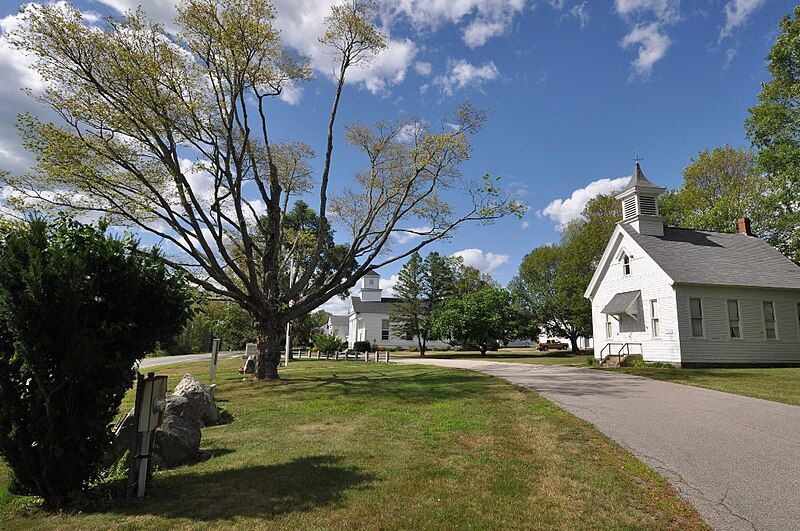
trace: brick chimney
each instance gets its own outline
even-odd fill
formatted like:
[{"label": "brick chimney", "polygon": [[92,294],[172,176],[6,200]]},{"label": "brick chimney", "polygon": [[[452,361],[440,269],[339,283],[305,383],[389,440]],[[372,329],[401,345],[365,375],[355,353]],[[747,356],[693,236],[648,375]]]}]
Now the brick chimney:
[{"label": "brick chimney", "polygon": [[748,217],[744,217],[737,220],[738,232],[745,235],[749,236],[753,236],[751,228],[751,221]]}]

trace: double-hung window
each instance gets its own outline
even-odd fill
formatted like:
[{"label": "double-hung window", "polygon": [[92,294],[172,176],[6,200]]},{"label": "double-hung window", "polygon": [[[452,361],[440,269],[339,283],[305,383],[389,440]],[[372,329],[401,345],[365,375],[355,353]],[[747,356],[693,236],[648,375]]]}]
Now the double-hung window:
[{"label": "double-hung window", "polygon": [[381,340],[385,341],[390,339],[389,338],[390,332],[390,327],[389,320],[387,319],[383,319],[382,321]]},{"label": "double-hung window", "polygon": [[777,328],[774,309],[774,303],[770,301],[764,301],[763,304],[765,335],[767,339],[777,339]]},{"label": "double-hung window", "polygon": [[651,320],[651,325],[652,337],[660,337],[660,324],[658,306],[658,300],[654,299],[650,300]]},{"label": "double-hung window", "polygon": [[610,315],[606,314],[606,321],[605,325],[606,329],[606,337],[610,339],[613,335],[613,328],[611,319]]},{"label": "double-hung window", "polygon": [[741,338],[740,313],[739,304],[739,300],[727,300],[727,305],[729,325],[729,334],[730,338]]},{"label": "double-hung window", "polygon": [[692,337],[698,338],[702,338],[704,329],[703,322],[703,312],[701,299],[697,298],[689,298],[690,306],[691,325],[692,333]]}]

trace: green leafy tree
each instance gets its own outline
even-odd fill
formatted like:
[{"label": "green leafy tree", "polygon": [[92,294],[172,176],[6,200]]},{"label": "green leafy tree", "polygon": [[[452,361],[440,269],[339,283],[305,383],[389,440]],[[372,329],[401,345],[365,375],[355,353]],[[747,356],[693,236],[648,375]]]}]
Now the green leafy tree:
[{"label": "green leafy tree", "polygon": [[750,116],[746,123],[749,138],[758,151],[757,156],[758,167],[769,176],[770,189],[765,198],[769,216],[765,219],[764,228],[769,241],[787,256],[800,264],[800,129],[798,125],[800,121],[800,54],[797,49],[800,38],[800,5],[794,8],[794,16],[788,15],[780,21],[781,32],[767,57],[767,67],[772,79],[762,85],[757,104],[750,109]]},{"label": "green leafy tree", "polygon": [[462,296],[446,298],[432,314],[433,330],[442,337],[446,337],[468,347],[476,347],[484,356],[488,350],[517,337],[520,320],[519,308],[515,305],[508,291],[498,288],[484,288]]},{"label": "green leafy tree", "polygon": [[311,344],[314,331],[322,328],[327,324],[330,314],[322,309],[309,313],[299,317],[292,322],[291,339],[293,344],[298,346]]},{"label": "green leafy tree", "polygon": [[565,226],[560,244],[540,247],[525,256],[520,266],[518,274],[508,285],[516,299],[525,310],[530,321],[549,334],[569,338],[573,352],[579,352],[577,337],[592,335],[591,305],[584,297],[584,292],[592,277],[614,229],[622,216],[620,202],[610,195],[600,195],[590,200],[579,218]]},{"label": "green leafy tree", "polygon": [[764,197],[768,190],[768,181],[757,168],[755,153],[751,150],[724,145],[713,149],[701,151],[683,171],[684,182],[682,187],[663,196],[660,201],[660,211],[667,225],[722,232],[735,232],[738,218],[749,217],[757,231],[763,226],[767,216]]},{"label": "green leafy tree", "polygon": [[49,505],[62,505],[98,477],[104,457],[111,444],[110,426],[117,414],[122,399],[134,379],[134,364],[159,343],[175,336],[190,316],[192,296],[181,275],[172,273],[156,252],[142,252],[134,240],[107,237],[101,229],[63,220],[50,229],[41,220],[9,233],[0,248],[0,454],[12,470],[20,489],[41,496]]},{"label": "green leafy tree", "polygon": [[395,333],[401,337],[416,338],[420,354],[425,356],[428,339],[437,339],[432,329],[431,315],[440,303],[453,292],[456,279],[456,260],[432,251],[423,261],[418,253],[413,254],[400,271],[394,290],[399,300],[392,308],[390,319]]},{"label": "green leafy tree", "polygon": [[[174,30],[168,35],[141,10],[89,24],[73,6],[58,4],[30,5],[24,11],[22,28],[9,37],[18,50],[32,58],[46,88],[36,95],[62,119],[50,124],[29,115],[21,117],[20,128],[26,147],[36,155],[37,165],[29,174],[5,176],[12,204],[22,212],[46,209],[104,213],[116,222],[153,234],[176,250],[169,263],[200,288],[235,302],[252,316],[259,347],[254,378],[277,379],[286,324],[354,286],[365,273],[403,259],[430,243],[446,237],[462,223],[487,221],[524,210],[520,204],[502,191],[495,178],[466,179],[458,169],[471,153],[470,137],[482,127],[486,113],[465,103],[437,129],[423,118],[349,125],[342,136],[365,163],[336,195],[330,191],[334,148],[340,137],[337,120],[350,74],[370,62],[386,45],[386,36],[374,25],[375,2],[356,0],[333,5],[318,42],[331,56],[333,88],[314,190],[319,202],[313,206],[318,221],[309,247],[295,247],[283,224],[291,195],[310,189],[303,164],[313,164],[307,148],[273,142],[280,133],[270,108],[289,84],[302,82],[312,75],[308,60],[284,46],[276,25],[276,8],[267,0],[185,0],[179,5]],[[330,226],[339,223],[349,243],[329,270],[325,264]],[[410,232],[404,226],[428,227],[414,245],[392,253],[387,243],[393,235]]]},{"label": "green leafy tree", "polygon": [[346,342],[344,341],[335,334],[315,333],[312,337],[314,345],[320,353],[327,354],[332,354],[340,351],[345,348]]}]

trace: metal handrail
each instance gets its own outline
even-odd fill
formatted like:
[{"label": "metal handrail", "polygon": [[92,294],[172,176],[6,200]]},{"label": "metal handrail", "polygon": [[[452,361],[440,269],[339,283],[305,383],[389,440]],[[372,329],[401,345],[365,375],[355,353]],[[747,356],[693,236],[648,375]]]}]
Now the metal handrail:
[{"label": "metal handrail", "polygon": [[[614,355],[612,351],[612,346],[616,345],[620,345],[620,347],[617,351],[618,363],[621,363],[623,356],[623,351],[625,351],[624,356],[628,356],[631,354],[630,349],[631,345],[638,345],[641,353],[642,343],[628,342],[623,343],[615,342],[609,342],[602,348],[600,353],[601,355],[600,361],[601,365],[605,360]],[[606,349],[608,349],[608,354],[604,356],[603,354]]]}]

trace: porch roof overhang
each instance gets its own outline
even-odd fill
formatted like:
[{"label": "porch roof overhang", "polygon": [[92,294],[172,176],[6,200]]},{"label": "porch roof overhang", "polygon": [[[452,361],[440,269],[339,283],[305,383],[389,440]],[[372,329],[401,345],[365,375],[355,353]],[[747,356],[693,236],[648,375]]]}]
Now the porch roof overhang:
[{"label": "porch roof overhang", "polygon": [[641,292],[640,290],[624,292],[615,295],[606,305],[601,312],[604,314],[617,316],[625,314],[634,317],[638,317],[638,305],[637,303],[641,296]]}]

